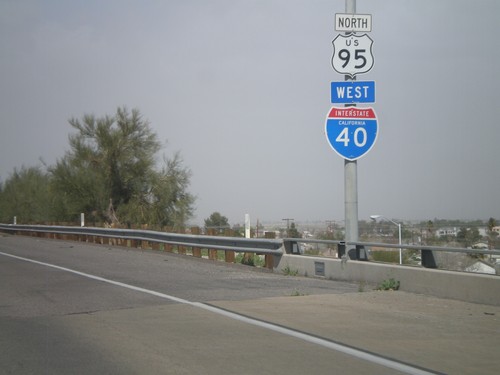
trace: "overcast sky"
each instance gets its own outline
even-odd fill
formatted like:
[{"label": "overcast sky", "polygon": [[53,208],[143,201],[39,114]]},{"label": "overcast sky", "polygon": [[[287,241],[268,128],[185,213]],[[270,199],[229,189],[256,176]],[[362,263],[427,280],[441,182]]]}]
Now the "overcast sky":
[{"label": "overcast sky", "polygon": [[[344,160],[331,149],[324,134],[325,118],[330,108],[330,82],[345,80],[331,65],[335,13],[345,12],[345,0],[135,0],[0,0],[0,180],[4,181],[15,168],[41,165],[40,158],[51,166],[68,149],[69,118],[92,114],[99,116],[114,114],[118,106],[139,109],[165,144],[164,153],[168,156],[179,150],[192,175],[190,191],[197,196],[194,223],[201,223],[215,210],[228,217],[231,224],[242,223],[247,212],[253,222],[293,218],[297,221],[344,219]],[[429,219],[500,219],[500,21],[500,2],[496,0],[357,0],[357,13],[372,14],[374,67],[370,72],[358,76],[358,80],[376,80],[376,103],[372,105],[378,115],[379,135],[374,148],[357,162],[359,218],[367,220],[372,213],[402,220]]]}]

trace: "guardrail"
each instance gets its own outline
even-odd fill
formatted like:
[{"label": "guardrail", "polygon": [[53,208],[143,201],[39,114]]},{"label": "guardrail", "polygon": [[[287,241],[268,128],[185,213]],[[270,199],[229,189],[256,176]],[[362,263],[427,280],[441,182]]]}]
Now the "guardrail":
[{"label": "guardrail", "polygon": [[125,246],[158,249],[162,243],[165,251],[173,251],[173,246],[177,246],[177,252],[185,253],[188,248],[194,257],[201,257],[201,249],[207,249],[209,259],[217,259],[217,250],[224,251],[224,257],[227,262],[234,262],[234,253],[238,252],[264,255],[266,267],[272,269],[280,260],[275,258],[285,254],[304,255],[300,244],[313,243],[336,247],[338,259],[347,254],[348,259],[364,261],[368,261],[368,249],[372,247],[415,250],[421,253],[421,266],[425,268],[437,268],[433,252],[451,252],[468,254],[495,255],[500,255],[500,250],[496,249],[490,250],[421,245],[393,244],[366,242],[348,242],[342,241],[294,238],[276,239],[225,237],[190,234],[182,234],[142,230],[89,227],[65,226],[31,225],[0,224],[0,232],[5,232],[17,234],[34,235],[52,238],[106,244],[113,244]]},{"label": "guardrail", "polygon": [[[386,244],[362,242],[345,243],[341,241],[327,241],[307,239],[284,239],[286,252],[280,259],[275,269],[280,270],[290,270],[295,275],[322,277],[328,279],[359,283],[360,292],[366,287],[377,286],[392,279],[398,282],[399,289],[403,291],[490,305],[500,306],[500,276],[476,272],[467,272],[457,269],[447,269],[441,263],[442,257],[440,252],[486,254],[496,255],[500,254],[499,250],[483,250],[427,246],[401,245],[402,248],[417,250],[432,257],[433,262],[435,254],[437,262],[433,263],[422,256],[423,268],[416,264],[406,264],[400,265],[395,262],[364,261],[370,247],[399,249],[399,244]],[[309,243],[327,244],[328,248],[323,248],[324,252],[321,256],[312,251],[307,254],[302,255],[301,244],[304,248]],[[340,248],[348,251],[339,260],[336,256],[335,250]],[[438,262],[439,269],[434,268]],[[315,250],[314,245],[311,250]]]},{"label": "guardrail", "polygon": [[222,237],[202,235],[194,235],[170,233],[145,230],[138,230],[107,228],[87,227],[31,225],[22,225],[0,224],[0,232],[24,235],[33,235],[51,238],[105,244],[113,244],[125,246],[158,249],[162,243],[165,251],[173,252],[173,246],[177,246],[177,252],[185,254],[188,247],[191,251],[193,256],[200,258],[202,249],[207,249],[209,259],[217,259],[217,250],[225,251],[226,262],[234,262],[234,252],[259,254],[265,256],[266,267],[272,269],[274,264],[274,256],[281,256],[283,244],[282,240],[266,239],[251,239],[235,237]]},{"label": "guardrail", "polygon": [[421,255],[421,265],[425,268],[437,268],[437,266],[433,252],[447,252],[468,254],[489,255],[500,255],[500,250],[496,249],[476,249],[436,246],[399,244],[394,244],[367,242],[352,242],[329,240],[287,238],[283,240],[286,253],[299,255],[303,253],[300,243],[311,243],[333,245],[337,247],[337,255],[339,259],[346,254],[346,249],[348,249],[347,254],[349,259],[353,260],[368,261],[368,248],[374,247],[412,250],[419,251]]},{"label": "guardrail", "polygon": [[[500,255],[500,249],[488,250],[428,246],[388,244],[365,242],[350,242],[292,238],[280,239],[249,239],[234,237],[222,237],[168,233],[145,230],[110,229],[105,228],[60,226],[26,225],[10,225],[0,224],[0,232],[57,239],[158,250],[183,254],[190,254],[195,257],[202,257],[202,249],[206,249],[203,255],[212,260],[218,260],[218,251],[224,251],[224,260],[231,263],[235,262],[235,252],[262,254],[265,258],[265,267],[280,273],[290,269],[298,275],[323,277],[328,279],[360,282],[360,288],[367,283],[375,285],[390,278],[400,281],[400,289],[405,291],[492,305],[500,305],[498,293],[500,278],[496,275],[449,271],[441,268],[435,270],[434,252],[446,252]],[[422,255],[422,267],[370,261],[366,262],[369,247],[419,250]],[[312,255],[303,256],[301,245],[309,243],[325,244],[332,250],[336,249],[338,254],[319,257]]]}]

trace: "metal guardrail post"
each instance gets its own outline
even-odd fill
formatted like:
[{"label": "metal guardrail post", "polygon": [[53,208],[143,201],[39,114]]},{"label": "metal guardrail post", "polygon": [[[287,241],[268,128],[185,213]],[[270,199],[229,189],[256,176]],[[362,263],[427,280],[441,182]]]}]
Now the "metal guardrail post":
[{"label": "metal guardrail post", "polygon": [[426,268],[437,268],[437,266],[432,250],[426,249],[421,249],[421,265]]},{"label": "metal guardrail post", "polygon": [[364,261],[368,261],[368,255],[366,250],[364,246],[362,245],[356,245],[356,260]]},{"label": "metal guardrail post", "polygon": [[337,245],[337,255],[340,260],[345,254],[345,252],[346,246],[344,240]]},{"label": "metal guardrail post", "polygon": [[296,255],[300,254],[300,247],[298,243],[298,241],[293,240],[283,240],[285,251],[288,254],[296,254]]},{"label": "metal guardrail post", "polygon": [[[365,249],[363,245],[355,245],[355,247],[348,250],[347,254],[349,259],[354,260],[362,260],[367,261],[368,259]],[[338,257],[339,259],[343,257],[346,253],[346,243],[343,241],[337,245]]]},{"label": "metal guardrail post", "polygon": [[358,258],[358,251],[357,246],[353,248],[352,248],[347,251],[348,259],[353,260],[357,260]]}]

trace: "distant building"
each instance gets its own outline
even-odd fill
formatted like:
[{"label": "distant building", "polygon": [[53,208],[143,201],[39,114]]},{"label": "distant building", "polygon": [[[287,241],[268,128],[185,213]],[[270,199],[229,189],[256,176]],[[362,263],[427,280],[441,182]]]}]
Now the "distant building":
[{"label": "distant building", "polygon": [[479,242],[477,243],[476,243],[471,246],[473,250],[474,249],[481,249],[485,250],[488,249],[488,245],[487,243]]},{"label": "distant building", "polygon": [[441,228],[436,231],[436,236],[438,237],[451,236],[456,237],[458,233],[458,228],[454,227],[453,228],[449,227],[447,228]]}]

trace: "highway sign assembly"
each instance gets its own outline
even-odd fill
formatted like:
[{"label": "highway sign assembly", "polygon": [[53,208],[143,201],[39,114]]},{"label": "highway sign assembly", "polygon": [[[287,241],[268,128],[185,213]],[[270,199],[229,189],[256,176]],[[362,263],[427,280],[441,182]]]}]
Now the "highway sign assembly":
[{"label": "highway sign assembly", "polygon": [[331,82],[331,103],[341,103],[345,104],[360,103],[375,103],[375,81],[342,81],[340,82]]},{"label": "highway sign assembly", "polygon": [[366,34],[358,35],[350,33],[346,35],[340,34],[339,33],[333,41],[333,47],[332,66],[337,73],[348,75],[353,78],[358,74],[366,73],[371,70],[374,64],[374,59],[372,51],[373,40]]},{"label": "highway sign assembly", "polygon": [[366,154],[374,145],[376,141],[378,132],[378,121],[374,109],[370,107],[363,108],[355,107],[332,107],[326,119],[325,132],[329,143],[336,153],[345,159],[353,161],[358,159]]},{"label": "highway sign assembly", "polygon": [[[331,103],[345,104],[345,107],[331,107],[325,122],[325,134],[330,145],[335,152],[344,159],[344,165],[345,241],[353,243],[358,242],[358,204],[357,181],[357,159],[363,156],[374,146],[378,132],[378,122],[373,108],[362,108],[356,107],[357,103],[370,103],[375,102],[375,82],[357,82],[357,75],[369,72],[375,64],[372,49],[373,41],[367,33],[372,32],[372,16],[368,14],[356,14],[356,0],[345,0],[345,13],[335,14],[335,31],[340,32],[333,40],[333,55],[331,59],[331,65],[337,73],[344,75],[344,83],[336,82],[331,82]],[[358,255],[353,252],[353,244],[346,246],[346,252],[350,259],[358,259]]]}]

